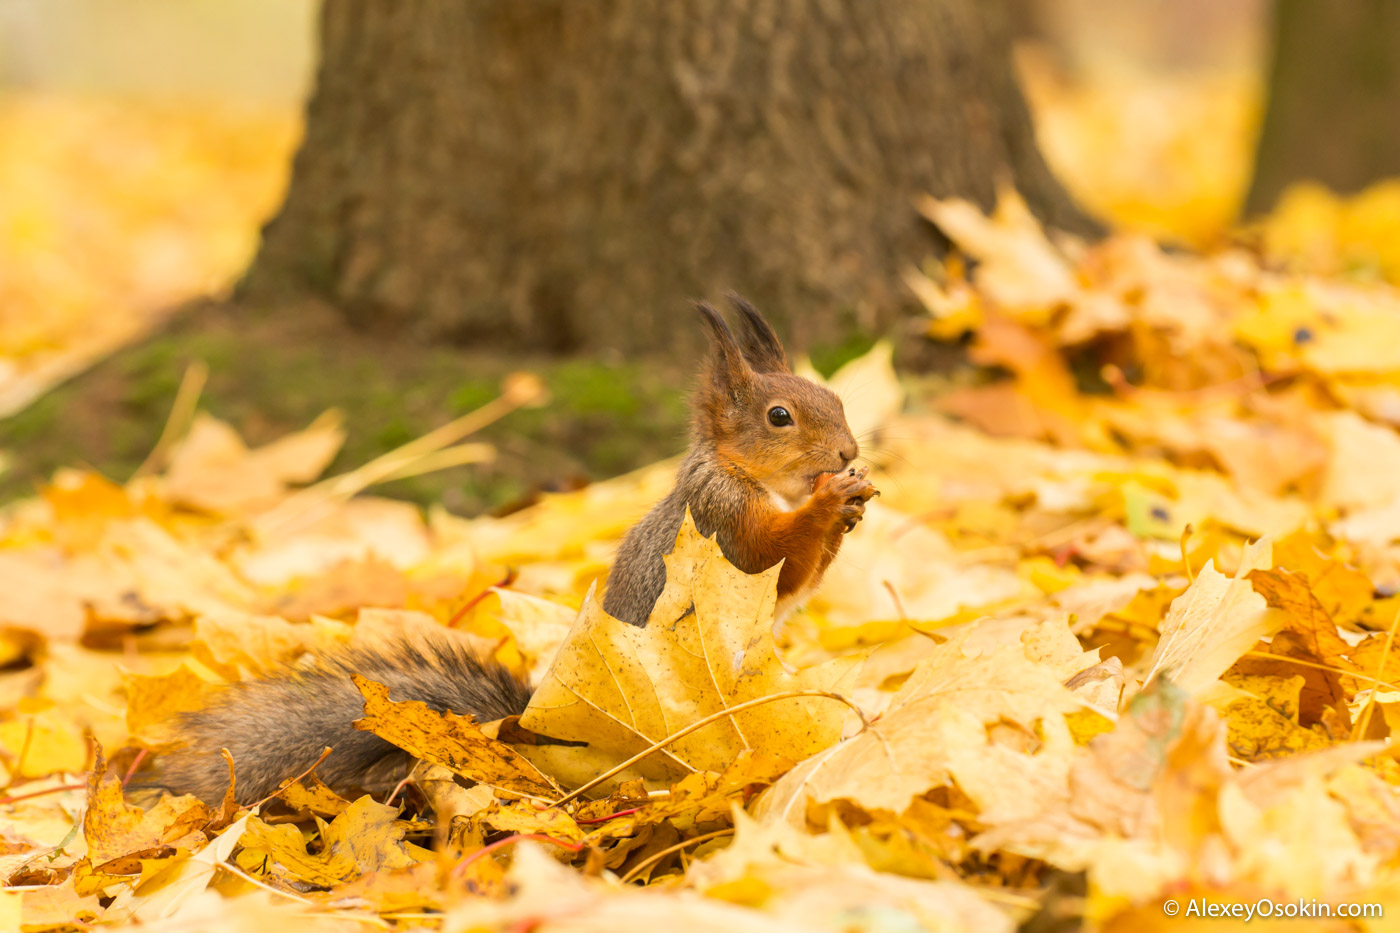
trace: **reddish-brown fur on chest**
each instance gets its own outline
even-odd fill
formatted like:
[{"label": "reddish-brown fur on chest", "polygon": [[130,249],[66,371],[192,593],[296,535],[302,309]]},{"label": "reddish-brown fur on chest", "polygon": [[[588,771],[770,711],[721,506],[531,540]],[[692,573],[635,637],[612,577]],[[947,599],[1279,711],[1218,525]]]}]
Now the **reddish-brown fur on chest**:
[{"label": "reddish-brown fur on chest", "polygon": [[746,505],[743,517],[731,532],[730,560],[746,572],[758,573],[784,561],[778,582],[779,600],[814,587],[839,550],[842,538],[840,526],[833,525],[833,516],[811,500],[794,511],[785,511],[756,495]]}]

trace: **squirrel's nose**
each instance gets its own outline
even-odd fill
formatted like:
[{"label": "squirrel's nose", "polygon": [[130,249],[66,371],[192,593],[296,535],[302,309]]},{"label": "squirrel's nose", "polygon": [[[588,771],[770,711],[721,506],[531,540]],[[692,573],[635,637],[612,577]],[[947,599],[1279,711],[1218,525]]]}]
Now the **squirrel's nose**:
[{"label": "squirrel's nose", "polygon": [[856,442],[852,441],[838,452],[843,460],[842,468],[848,465],[858,457],[859,453],[859,448]]}]

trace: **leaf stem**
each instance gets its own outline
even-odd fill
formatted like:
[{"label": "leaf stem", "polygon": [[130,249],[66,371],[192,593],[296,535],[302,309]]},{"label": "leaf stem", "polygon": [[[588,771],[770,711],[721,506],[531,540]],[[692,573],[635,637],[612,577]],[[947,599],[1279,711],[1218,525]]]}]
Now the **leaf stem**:
[{"label": "leaf stem", "polygon": [[209,373],[208,365],[202,360],[196,360],[187,366],[178,388],[170,413],[159,437],[145,459],[132,474],[133,479],[146,475],[164,465],[172,448],[187,434],[198,411],[198,401],[206,384]]},{"label": "leaf stem", "polygon": [[446,628],[455,628],[465,615],[472,609],[493,593],[497,588],[507,588],[513,584],[519,575],[515,567],[508,567],[505,576],[498,582],[488,586],[469,600],[449,618],[446,624]]},{"label": "leaf stem", "polygon": [[293,893],[275,887],[254,877],[240,868],[228,862],[216,862],[215,867],[223,870],[250,884],[276,895],[312,907],[317,906],[314,902]]},{"label": "leaf stem", "polygon": [[632,880],[646,868],[666,856],[695,844],[701,843],[718,837],[735,834],[735,829],[731,827],[711,832],[682,841],[657,852],[640,862],[627,872],[621,879],[621,884],[626,884]]},{"label": "leaf stem", "polygon": [[[1382,653],[1376,668],[1376,684],[1382,684],[1381,678],[1384,673],[1387,660],[1394,641],[1397,627],[1400,623],[1400,610],[1398,610],[1388,630]],[[1351,737],[1352,741],[1360,741],[1369,727],[1376,704],[1373,687],[1372,695],[1354,729]]]},{"label": "leaf stem", "polygon": [[1241,656],[1281,661],[1328,672],[1343,676],[1349,676],[1400,692],[1400,686],[1359,672],[1333,666],[1305,660],[1289,656],[1251,650],[1246,652]]},{"label": "leaf stem", "polygon": [[0,805],[8,804],[23,800],[60,792],[75,790],[85,790],[87,786],[86,782],[81,784],[63,785],[23,794],[0,797]]},{"label": "leaf stem", "polygon": [[611,821],[611,820],[634,814],[641,811],[644,807],[633,807],[603,816],[589,819],[583,819],[575,818],[576,823],[582,825],[588,825]]},{"label": "leaf stem", "polygon": [[149,751],[144,748],[140,748],[134,757],[132,762],[122,779],[122,786],[125,788],[143,761]]},{"label": "leaf stem", "polygon": [[21,779],[22,773],[32,741],[35,722],[32,715],[27,718],[25,736],[10,777],[3,790],[7,791],[17,781]]},{"label": "leaf stem", "polygon": [[855,712],[861,721],[861,732],[870,725],[864,714],[856,704],[847,697],[830,691],[810,689],[788,691],[759,698],[725,708],[698,720],[659,741],[584,784],[556,802],[554,806],[560,806],[577,798],[599,784],[620,773],[637,762],[677,740],[716,721],[726,718],[737,712],[779,700],[806,696],[823,697],[837,700],[845,704]]},{"label": "leaf stem", "polygon": [[332,752],[332,746],[326,746],[318,759],[302,773],[281,783],[275,791],[263,798],[250,805],[245,809],[254,809],[281,794],[292,785],[313,772]]}]

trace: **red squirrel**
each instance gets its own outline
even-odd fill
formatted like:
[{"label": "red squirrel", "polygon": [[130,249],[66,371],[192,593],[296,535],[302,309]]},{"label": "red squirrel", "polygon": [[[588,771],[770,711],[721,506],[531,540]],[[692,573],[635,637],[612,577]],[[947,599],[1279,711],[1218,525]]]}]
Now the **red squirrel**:
[{"label": "red squirrel", "polygon": [[663,555],[671,551],[688,507],[701,534],[715,535],[726,558],[746,573],[758,573],[783,562],[778,582],[778,615],[783,615],[815,588],[841,546],[842,536],[863,517],[866,500],[878,494],[863,470],[848,470],[860,449],[847,424],[841,400],[829,389],[792,374],[785,351],[772,327],[750,304],[732,293],[728,298],[740,316],[742,341],[737,339],[717,310],[704,302],[696,305],[711,334],[711,353],[692,403],[691,446],[679,469],[674,489],[629,532],[611,571],[602,606],[610,615],[635,625],[643,626],[666,581]]},{"label": "red squirrel", "polygon": [[[783,562],[778,581],[780,615],[813,590],[876,491],[863,470],[849,468],[860,452],[836,394],[793,373],[777,336],[765,319],[745,301],[733,294],[728,298],[740,316],[742,339],[737,339],[717,310],[702,302],[696,306],[711,335],[711,353],[694,397],[691,445],[671,493],[653,508],[627,536],[609,576],[602,606],[621,621],[643,627],[665,583],[664,555],[671,551],[688,507],[701,533],[715,535],[725,556],[739,569],[755,574]],[[157,772],[143,783],[217,802],[225,793],[229,775],[219,749],[228,748],[234,760],[236,798],[241,805],[272,795],[281,782],[311,768],[328,744],[334,750],[317,768],[318,776],[336,790],[388,790],[406,775],[413,762],[409,754],[351,723],[363,715],[363,699],[349,678],[354,672],[388,687],[394,700],[418,700],[439,711],[449,710],[487,721],[524,711],[531,691],[495,662],[476,657],[458,634],[447,628],[388,649],[357,648],[315,656],[271,676],[229,685],[200,710],[181,714],[171,722],[180,746],[161,756]]]}]

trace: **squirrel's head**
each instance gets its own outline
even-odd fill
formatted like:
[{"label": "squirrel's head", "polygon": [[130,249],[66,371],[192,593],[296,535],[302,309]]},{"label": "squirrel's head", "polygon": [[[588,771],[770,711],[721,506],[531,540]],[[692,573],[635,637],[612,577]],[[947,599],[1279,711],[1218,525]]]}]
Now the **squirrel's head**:
[{"label": "squirrel's head", "polygon": [[726,296],[741,318],[741,339],[737,339],[715,307],[702,302],[695,305],[711,331],[711,352],[694,404],[694,427],[697,440],[709,444],[722,459],[735,463],[792,506],[808,496],[818,474],[842,470],[859,455],[859,447],[847,424],[841,399],[827,388],[792,374],[784,349],[770,324],[747,302],[732,293]]}]

